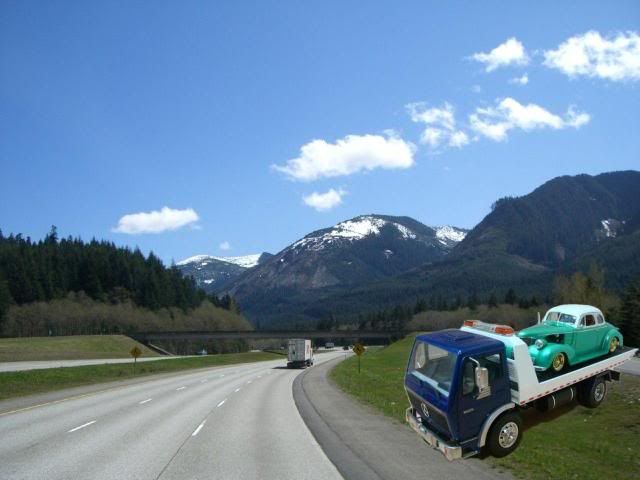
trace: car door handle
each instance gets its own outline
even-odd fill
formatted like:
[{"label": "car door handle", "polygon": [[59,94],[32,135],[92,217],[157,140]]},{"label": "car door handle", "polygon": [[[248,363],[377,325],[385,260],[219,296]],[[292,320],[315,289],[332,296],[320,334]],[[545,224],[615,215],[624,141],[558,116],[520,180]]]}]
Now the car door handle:
[{"label": "car door handle", "polygon": [[469,408],[471,409],[464,410],[463,413],[463,414],[467,414],[472,412],[476,409],[473,408]]}]

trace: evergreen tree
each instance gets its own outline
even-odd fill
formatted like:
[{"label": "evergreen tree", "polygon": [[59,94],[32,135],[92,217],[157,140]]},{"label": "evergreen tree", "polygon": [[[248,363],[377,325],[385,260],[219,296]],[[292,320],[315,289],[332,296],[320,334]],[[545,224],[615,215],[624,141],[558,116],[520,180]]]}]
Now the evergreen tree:
[{"label": "evergreen tree", "polygon": [[524,309],[528,309],[530,306],[529,300],[525,299],[527,298],[522,297],[519,301],[518,304],[519,308]]},{"label": "evergreen tree", "polygon": [[427,310],[427,304],[425,300],[423,299],[418,299],[414,307],[413,313],[416,314],[423,312]]},{"label": "evergreen tree", "polygon": [[625,344],[631,346],[640,347],[640,280],[629,284],[623,296],[620,309],[621,327]]},{"label": "evergreen tree", "polygon": [[510,288],[505,296],[505,298],[504,303],[508,304],[513,305],[516,303],[517,299],[515,292],[513,288]]},{"label": "evergreen tree", "polygon": [[479,301],[477,296],[475,292],[469,297],[469,298],[467,302],[467,307],[471,310],[473,311],[477,309]]},{"label": "evergreen tree", "polygon": [[495,308],[498,306],[497,302],[497,298],[495,294],[496,293],[492,293],[488,301],[488,307],[491,308]]},{"label": "evergreen tree", "polygon": [[10,294],[9,287],[5,279],[4,279],[0,273],[0,334],[2,331],[2,326],[4,318],[9,309],[12,302],[12,299]]}]

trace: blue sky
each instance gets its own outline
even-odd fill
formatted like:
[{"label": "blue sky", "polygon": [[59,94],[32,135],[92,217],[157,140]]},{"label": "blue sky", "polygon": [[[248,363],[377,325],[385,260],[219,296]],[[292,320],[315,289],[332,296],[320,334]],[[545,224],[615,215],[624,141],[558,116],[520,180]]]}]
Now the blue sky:
[{"label": "blue sky", "polygon": [[[402,2],[183,2],[2,1],[0,7],[0,226],[4,233],[19,232],[40,239],[54,223],[62,235],[103,238],[157,253],[167,262],[196,254],[239,255],[263,251],[275,252],[309,232],[363,213],[407,215],[429,224],[472,227],[488,213],[493,200],[506,195],[522,195],[554,176],[640,168],[640,107],[637,40],[640,29],[640,2]],[[576,64],[576,52],[594,52],[607,55]]]}]

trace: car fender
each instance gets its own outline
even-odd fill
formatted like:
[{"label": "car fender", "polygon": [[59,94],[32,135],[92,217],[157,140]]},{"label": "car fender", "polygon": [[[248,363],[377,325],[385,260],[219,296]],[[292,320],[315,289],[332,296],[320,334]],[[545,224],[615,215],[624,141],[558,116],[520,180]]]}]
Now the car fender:
[{"label": "car fender", "polygon": [[624,346],[623,345],[623,337],[621,333],[618,329],[614,327],[609,330],[609,331],[605,336],[603,342],[601,346],[602,351],[608,351],[609,345],[610,340],[614,337],[617,337],[619,340],[620,347]]},{"label": "car fender", "polygon": [[575,350],[572,346],[565,344],[547,344],[541,350],[537,356],[536,363],[541,366],[548,368],[550,367],[553,359],[558,353],[564,353],[566,356],[569,364],[572,364],[576,356]]},{"label": "car fender", "polygon": [[486,444],[486,439],[489,431],[492,425],[497,418],[505,412],[511,410],[515,408],[515,403],[510,402],[500,407],[493,412],[485,421],[482,426],[480,435],[478,439],[478,447],[481,448]]}]

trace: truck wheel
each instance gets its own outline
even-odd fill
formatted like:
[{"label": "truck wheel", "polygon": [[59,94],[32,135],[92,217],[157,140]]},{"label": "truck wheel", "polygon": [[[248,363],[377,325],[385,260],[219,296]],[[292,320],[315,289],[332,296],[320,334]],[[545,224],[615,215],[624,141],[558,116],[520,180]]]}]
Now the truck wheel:
[{"label": "truck wheel", "polygon": [[517,448],[522,438],[522,420],[518,414],[511,412],[504,415],[494,422],[490,430],[487,441],[488,451],[495,457],[499,458],[507,455]]},{"label": "truck wheel", "polygon": [[559,353],[554,356],[554,357],[551,364],[551,367],[554,372],[557,373],[561,372],[564,368],[566,364],[566,357],[564,353]]},{"label": "truck wheel", "polygon": [[617,337],[614,337],[610,340],[609,345],[609,352],[612,353],[616,351],[618,349],[619,345],[619,341]]},{"label": "truck wheel", "polygon": [[584,382],[580,387],[578,398],[580,404],[588,408],[596,408],[604,401],[607,391],[607,386],[604,378],[598,377]]}]

